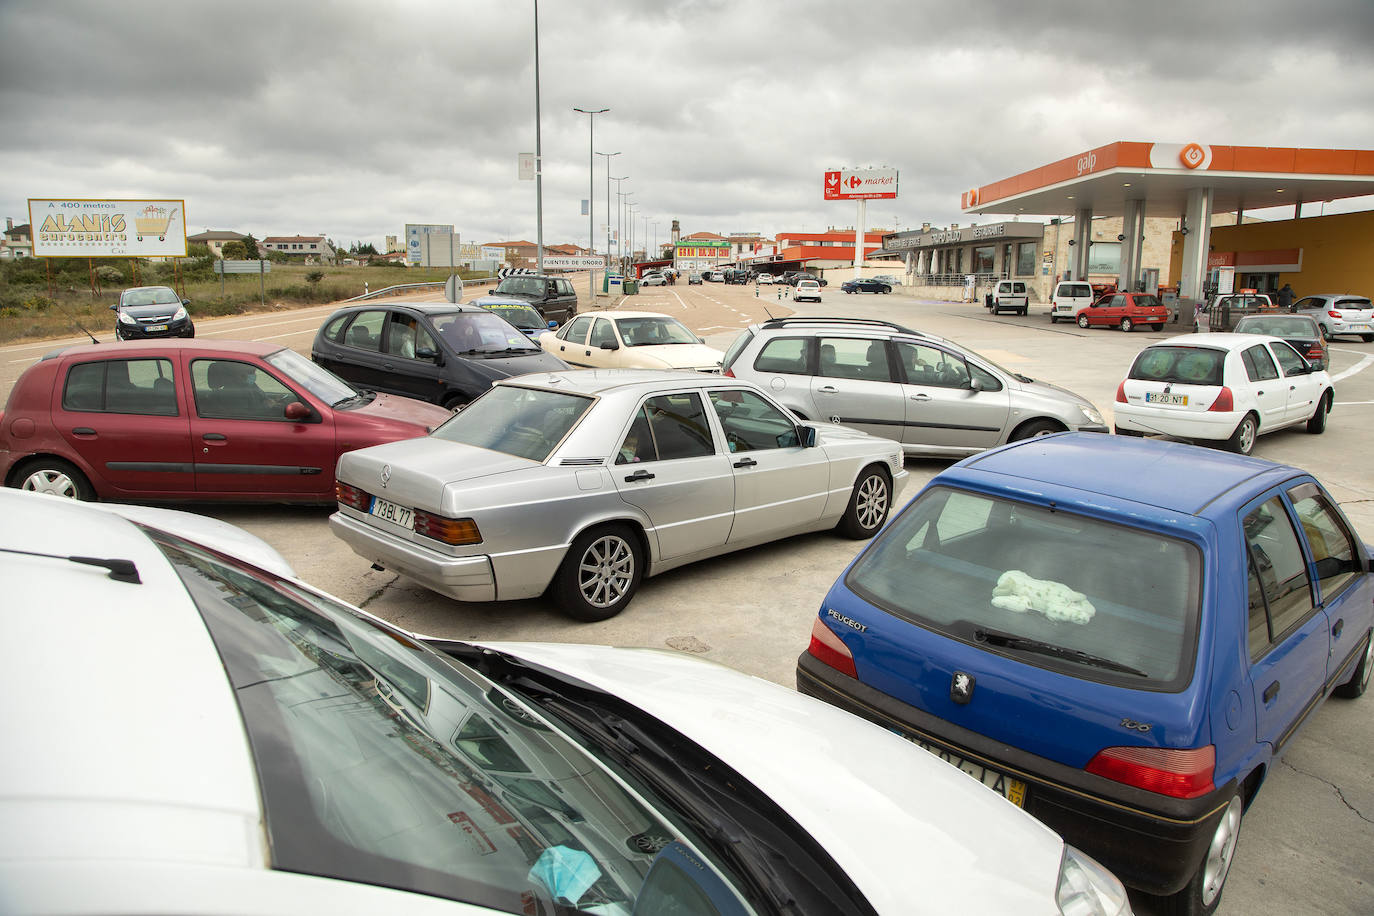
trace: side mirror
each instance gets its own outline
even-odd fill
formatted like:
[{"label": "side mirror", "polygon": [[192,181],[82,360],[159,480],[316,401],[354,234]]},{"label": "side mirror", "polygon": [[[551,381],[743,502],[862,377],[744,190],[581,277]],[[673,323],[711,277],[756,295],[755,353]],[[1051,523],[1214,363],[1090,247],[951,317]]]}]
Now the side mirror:
[{"label": "side mirror", "polygon": [[415,350],[415,357],[420,360],[432,361],[437,364],[441,363],[439,352],[433,348],[425,347],[420,347]]},{"label": "side mirror", "polygon": [[294,401],[286,405],[284,412],[285,417],[290,420],[298,422],[306,421],[310,419],[314,416],[313,412],[308,406],[298,401]]},{"label": "side mirror", "polygon": [[984,386],[981,380],[976,377],[971,377],[968,386],[971,391],[978,392],[984,390]]},{"label": "side mirror", "polygon": [[109,310],[117,312],[119,307],[117,303],[109,306]]},{"label": "side mirror", "polygon": [[183,298],[181,301],[183,306],[188,308],[191,303],[188,298]]},{"label": "side mirror", "polygon": [[599,348],[603,350],[614,351],[619,349],[619,345],[613,341],[608,341],[600,344]]},{"label": "side mirror", "polygon": [[817,432],[814,426],[803,425],[798,428],[800,441],[801,445],[806,448],[814,448],[817,444]]}]

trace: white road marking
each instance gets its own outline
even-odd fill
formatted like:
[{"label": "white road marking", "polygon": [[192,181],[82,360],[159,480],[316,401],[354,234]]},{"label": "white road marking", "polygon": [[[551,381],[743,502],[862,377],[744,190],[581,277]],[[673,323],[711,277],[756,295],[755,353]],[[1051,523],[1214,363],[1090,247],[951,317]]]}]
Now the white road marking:
[{"label": "white road marking", "polygon": [[[1341,381],[1363,370],[1374,363],[1374,356],[1365,355],[1360,362],[1344,371],[1332,377],[1333,383]],[[1361,352],[1344,350],[1341,352]]]}]

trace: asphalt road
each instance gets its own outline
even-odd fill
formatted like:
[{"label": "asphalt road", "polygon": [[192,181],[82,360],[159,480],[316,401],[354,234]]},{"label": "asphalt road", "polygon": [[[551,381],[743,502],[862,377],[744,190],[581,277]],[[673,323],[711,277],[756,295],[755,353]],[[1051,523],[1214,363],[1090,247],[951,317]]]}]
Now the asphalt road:
[{"label": "asphalt road", "polygon": [[[821,596],[857,551],[855,544],[827,533],[803,536],[689,566],[646,581],[632,605],[619,617],[596,624],[572,623],[542,600],[466,605],[435,595],[389,572],[375,572],[328,533],[326,508],[199,506],[194,510],[243,526],[277,547],[307,580],[402,626],[427,634],[462,639],[559,641],[676,648],[791,687],[796,656],[804,649]],[[1220,914],[1369,914],[1374,908],[1374,695],[1355,701],[1333,699],[1322,706],[1273,772],[1245,820],[1238,852]],[[1045,306],[1033,306],[1029,317],[991,317],[980,305],[924,300],[902,291],[889,295],[843,295],[834,280],[819,304],[794,305],[775,289],[720,285],[653,287],[626,301],[626,307],[673,313],[721,350],[749,323],[788,312],[886,319],[951,338],[1020,373],[1067,387],[1091,399],[1110,418],[1116,388],[1134,356],[1145,344],[1189,330],[1170,327],[1161,332],[1090,330],[1048,322]],[[1324,436],[1286,430],[1259,438],[1255,455],[1310,469],[1331,491],[1366,541],[1374,542],[1374,345],[1340,340],[1331,347],[1337,399]],[[333,305],[299,310],[207,320],[198,323],[198,336],[278,341],[308,355],[314,333]],[[84,341],[74,339],[0,348],[0,398],[26,366],[57,345]],[[907,459],[908,479],[897,497],[900,505],[949,462]]]}]

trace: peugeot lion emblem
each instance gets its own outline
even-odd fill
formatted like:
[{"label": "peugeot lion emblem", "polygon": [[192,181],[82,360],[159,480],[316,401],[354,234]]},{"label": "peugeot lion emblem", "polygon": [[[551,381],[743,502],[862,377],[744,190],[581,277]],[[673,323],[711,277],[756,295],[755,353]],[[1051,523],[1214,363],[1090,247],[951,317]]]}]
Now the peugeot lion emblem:
[{"label": "peugeot lion emblem", "polygon": [[970,702],[975,684],[975,678],[966,672],[956,671],[952,677],[950,689],[950,697],[954,702],[962,705]]},{"label": "peugeot lion emblem", "polygon": [[383,464],[380,475],[382,488],[386,488],[389,482],[391,475],[391,468],[389,464]]}]

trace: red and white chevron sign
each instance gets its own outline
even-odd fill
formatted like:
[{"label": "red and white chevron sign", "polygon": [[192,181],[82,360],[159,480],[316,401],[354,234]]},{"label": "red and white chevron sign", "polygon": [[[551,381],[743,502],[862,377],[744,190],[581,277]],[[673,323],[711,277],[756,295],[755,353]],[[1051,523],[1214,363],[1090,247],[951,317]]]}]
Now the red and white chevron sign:
[{"label": "red and white chevron sign", "polygon": [[824,200],[880,199],[889,199],[898,197],[898,170],[879,169],[841,170],[825,172],[824,185]]}]

